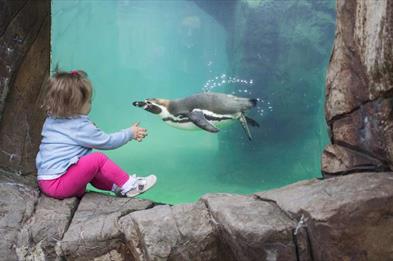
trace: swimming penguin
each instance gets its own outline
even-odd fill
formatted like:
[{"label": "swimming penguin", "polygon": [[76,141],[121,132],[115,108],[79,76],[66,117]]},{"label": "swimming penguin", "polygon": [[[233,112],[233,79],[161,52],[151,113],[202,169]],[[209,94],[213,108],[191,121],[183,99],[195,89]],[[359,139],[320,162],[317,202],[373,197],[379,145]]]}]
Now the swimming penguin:
[{"label": "swimming penguin", "polygon": [[136,101],[131,104],[137,107],[142,107],[143,109],[159,116],[168,124],[176,128],[192,130],[195,129],[201,129],[215,133],[219,131],[218,127],[234,120],[239,120],[246,133],[250,141],[252,138],[248,125],[259,128],[259,124],[254,120],[245,116],[245,112],[251,108],[256,106],[257,100],[220,93],[207,92],[197,94],[180,99],[173,100],[152,98],[141,101]]}]

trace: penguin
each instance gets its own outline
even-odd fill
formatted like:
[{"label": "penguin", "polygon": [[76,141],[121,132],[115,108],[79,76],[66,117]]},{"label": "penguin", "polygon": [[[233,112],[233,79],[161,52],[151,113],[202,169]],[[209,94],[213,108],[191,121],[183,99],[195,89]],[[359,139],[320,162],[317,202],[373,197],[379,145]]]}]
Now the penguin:
[{"label": "penguin", "polygon": [[209,132],[215,133],[219,132],[219,128],[228,123],[239,120],[249,140],[253,140],[248,125],[259,128],[259,124],[254,120],[245,116],[245,112],[256,106],[257,100],[221,93],[207,92],[205,93],[200,93],[180,99],[171,100],[155,98],[150,98],[143,101],[134,101],[132,104],[137,107],[140,107],[149,112],[158,115],[166,123],[176,128],[189,130],[202,129]]}]

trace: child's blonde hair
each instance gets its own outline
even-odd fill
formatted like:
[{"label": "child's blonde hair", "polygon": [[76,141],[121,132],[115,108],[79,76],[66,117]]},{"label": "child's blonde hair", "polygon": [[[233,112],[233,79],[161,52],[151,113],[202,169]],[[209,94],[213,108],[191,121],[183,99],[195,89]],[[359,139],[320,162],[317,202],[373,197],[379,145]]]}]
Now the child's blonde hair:
[{"label": "child's blonde hair", "polygon": [[55,73],[48,79],[47,92],[44,102],[44,106],[48,114],[49,115],[55,117],[68,117],[80,114],[82,108],[86,103],[91,101],[92,93],[92,85],[85,72],[80,70],[75,70],[70,72],[58,71]]}]

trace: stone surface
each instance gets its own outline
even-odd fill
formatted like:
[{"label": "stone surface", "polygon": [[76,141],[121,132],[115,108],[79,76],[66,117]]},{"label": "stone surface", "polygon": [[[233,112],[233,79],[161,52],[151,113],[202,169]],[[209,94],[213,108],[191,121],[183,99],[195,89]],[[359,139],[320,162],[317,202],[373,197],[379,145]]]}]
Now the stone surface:
[{"label": "stone surface", "polygon": [[306,229],[310,240],[312,252],[312,260],[391,260],[393,256],[393,180],[393,172],[384,173],[364,173],[337,178],[333,178],[322,181],[316,180],[300,182],[277,190],[256,193],[261,198],[275,201],[280,207],[290,215],[299,218],[304,217]]},{"label": "stone surface", "polygon": [[26,4],[28,0],[16,0],[12,1],[0,1],[0,10],[2,10],[2,12],[0,18],[0,35],[3,35],[8,26],[10,22],[15,16],[22,7]]},{"label": "stone surface", "polygon": [[62,200],[57,200],[41,195],[38,199],[34,214],[23,226],[19,232],[16,251],[19,260],[43,260],[47,259],[54,260],[57,256],[55,252],[55,244],[62,239],[64,234],[68,227],[79,201],[77,198],[73,198]]},{"label": "stone surface", "polygon": [[39,142],[41,138],[40,134],[45,112],[40,108],[43,83],[49,74],[50,48],[50,0],[32,1],[14,1],[0,0],[0,31],[0,117],[0,168],[19,175],[32,175],[35,167],[34,161]]},{"label": "stone surface", "polygon": [[392,57],[393,51],[393,4],[390,0],[373,1],[339,0],[337,3],[337,15],[336,36],[333,52],[329,66],[327,81],[327,90],[326,111],[328,121],[342,114],[348,113],[355,109],[363,103],[380,97],[392,89],[393,73],[393,61]]},{"label": "stone surface", "polygon": [[388,0],[373,1],[339,0],[337,4],[337,22],[334,48],[327,74],[326,111],[326,118],[330,127],[331,139],[332,144],[345,147],[357,155],[348,157],[347,151],[343,154],[341,149],[333,153],[338,160],[338,155],[343,155],[339,171],[333,171],[339,164],[337,160],[332,160],[332,147],[327,147],[322,158],[322,165],[323,171],[332,173],[341,174],[356,172],[359,165],[353,164],[354,157],[371,171],[379,171],[393,168],[393,154],[392,150],[393,140],[393,115],[392,111],[393,99],[393,2]]},{"label": "stone surface", "polygon": [[173,206],[165,205],[156,205],[146,200],[111,197],[94,193],[87,193],[80,201],[75,198],[63,200],[51,199],[39,194],[37,188],[21,183],[6,175],[0,175],[0,236],[4,239],[0,243],[0,254],[10,260],[163,260],[345,260],[389,260],[393,258],[393,172],[365,173],[322,180],[313,180],[301,182],[279,189],[248,196],[228,194],[207,194],[196,203]]},{"label": "stone surface", "polygon": [[336,120],[332,125],[333,136],[332,141],[337,144],[341,144],[357,150],[382,161],[388,165],[393,166],[393,152],[392,148],[393,144],[393,98],[381,98],[371,102],[369,102],[363,105],[357,110],[346,116]]},{"label": "stone surface", "polygon": [[291,219],[275,205],[270,202],[261,201],[249,196],[234,195],[226,194],[211,194],[203,197],[202,199],[208,207],[213,221],[218,231],[221,245],[221,255],[225,254],[225,260],[297,260],[296,255],[296,249],[292,233],[297,224]]},{"label": "stone surface", "polygon": [[16,253],[16,247],[18,239],[18,232],[24,224],[30,220],[35,210],[35,206],[37,202],[39,194],[37,190],[25,184],[17,182],[13,179],[4,176],[0,174],[0,193],[1,197],[0,202],[0,239],[0,257],[7,257],[7,260],[18,260]]},{"label": "stone surface", "polygon": [[[0,0],[0,6],[5,7],[2,9],[2,16],[0,27],[1,31],[0,38],[0,55],[2,58],[0,62],[0,116],[3,111],[5,99],[10,89],[12,89],[13,83],[18,73],[18,69],[26,54],[36,39],[43,25],[49,17],[50,7],[50,0],[34,1],[14,1]],[[49,46],[49,31],[47,31],[47,43]],[[43,70],[50,68],[45,66],[40,69]],[[32,65],[30,69],[34,69],[34,65]]]},{"label": "stone surface", "polygon": [[329,144],[325,149],[322,155],[322,172],[324,175],[324,177],[328,177],[339,174],[344,175],[356,172],[357,173],[368,171],[382,170],[380,171],[386,170],[386,166],[379,160],[369,156],[367,154],[358,152],[358,151],[345,147],[334,144],[335,145]]},{"label": "stone surface", "polygon": [[158,206],[148,210],[133,213],[121,219],[121,226],[123,230],[134,260],[221,260],[217,250],[217,239],[215,236],[214,229],[210,223],[209,214],[205,206],[201,201],[195,204],[172,206]]},{"label": "stone surface", "polygon": [[68,260],[83,260],[101,256],[115,250],[123,256],[129,255],[128,250],[125,246],[121,231],[119,229],[118,220],[123,216],[134,211],[140,210],[152,207],[152,202],[138,199],[122,198],[111,197],[96,193],[87,193],[81,201],[69,227],[62,240],[58,242],[56,251],[58,255],[63,256]]},{"label": "stone surface", "polygon": [[369,0],[365,1],[357,1],[356,10],[356,18],[354,26],[354,38],[357,45],[361,60],[361,64],[364,65],[368,80],[368,86],[370,93],[370,98],[374,99],[393,89],[393,3],[389,0],[380,0],[378,1]]}]

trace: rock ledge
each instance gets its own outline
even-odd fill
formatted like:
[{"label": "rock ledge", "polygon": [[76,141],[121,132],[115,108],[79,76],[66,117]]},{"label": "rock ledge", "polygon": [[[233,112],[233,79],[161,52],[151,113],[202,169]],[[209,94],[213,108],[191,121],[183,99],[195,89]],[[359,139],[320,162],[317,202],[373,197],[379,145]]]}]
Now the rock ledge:
[{"label": "rock ledge", "polygon": [[0,236],[5,239],[0,242],[0,254],[11,260],[389,260],[393,258],[393,172],[382,173],[362,173],[323,180],[312,180],[299,182],[276,190],[256,193],[252,195],[240,195],[220,193],[207,194],[195,203],[171,206],[167,205],[158,205],[147,200],[110,197],[94,193],[88,193],[80,200],[74,198],[63,200],[52,199],[40,194],[37,189],[26,184],[19,183],[3,175],[0,179],[0,192],[2,196],[0,203]]}]

